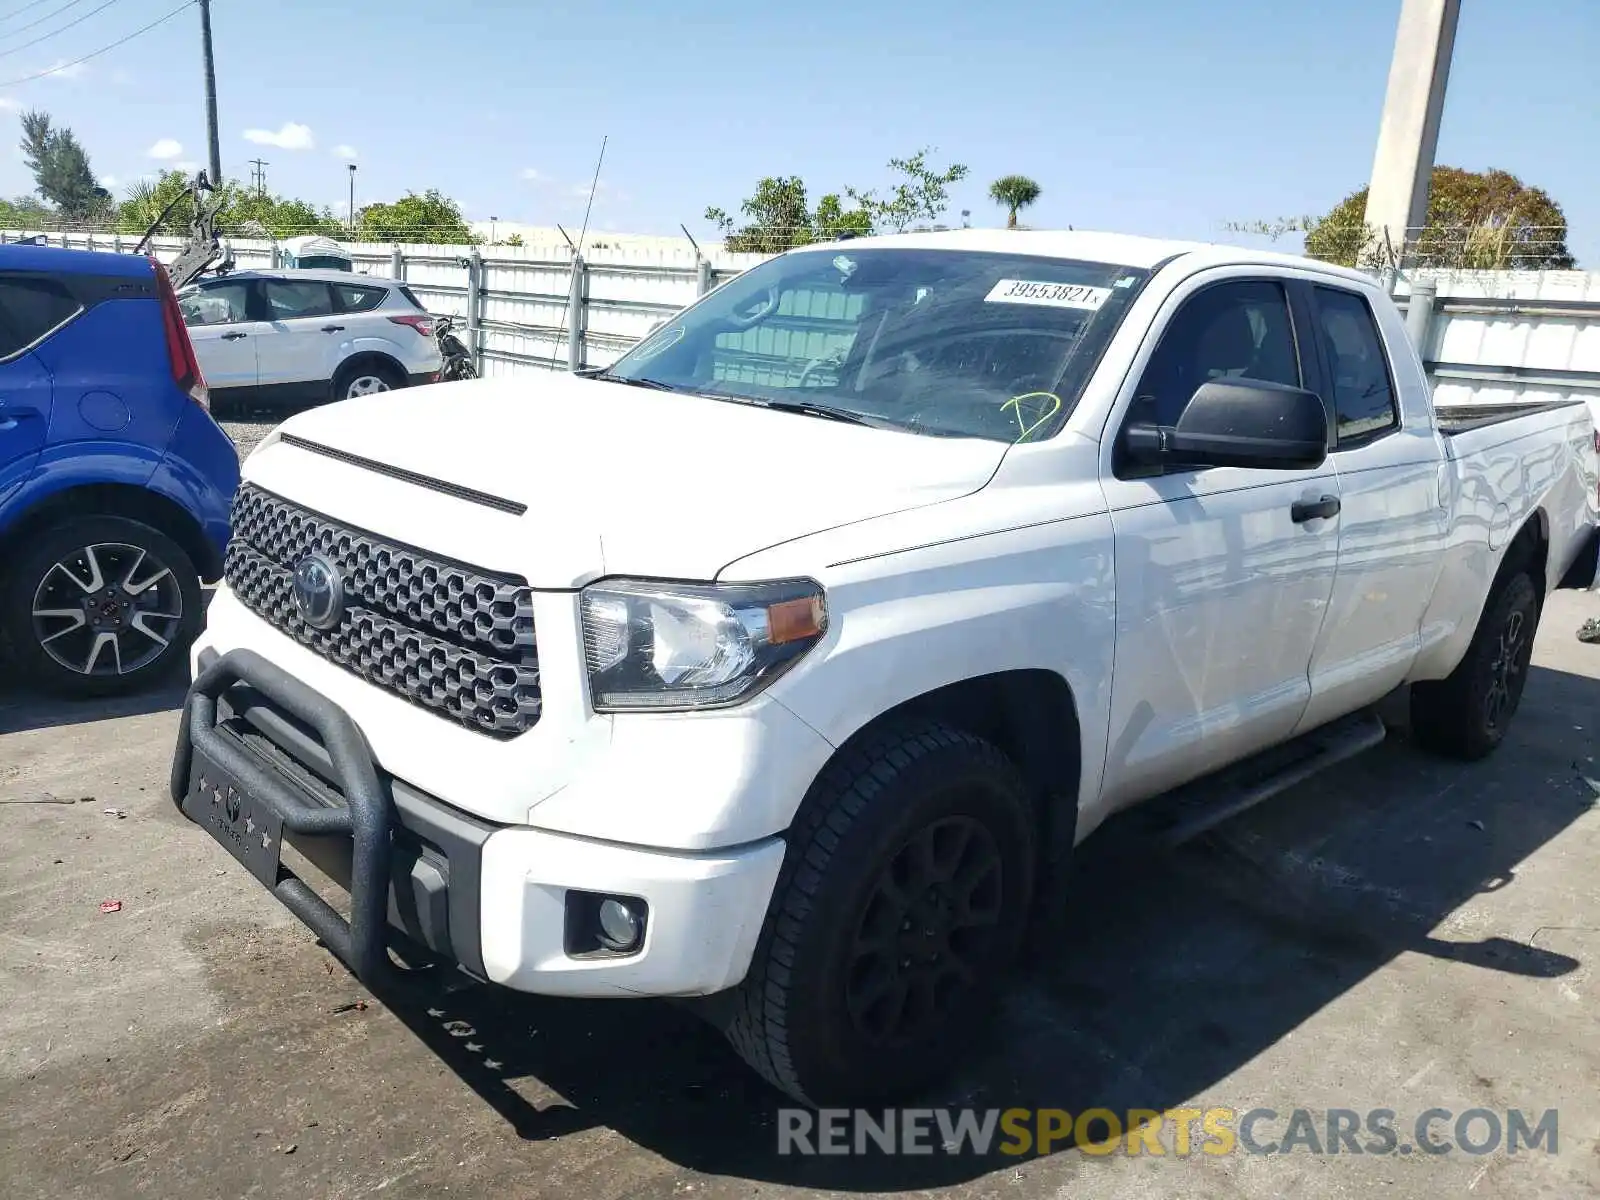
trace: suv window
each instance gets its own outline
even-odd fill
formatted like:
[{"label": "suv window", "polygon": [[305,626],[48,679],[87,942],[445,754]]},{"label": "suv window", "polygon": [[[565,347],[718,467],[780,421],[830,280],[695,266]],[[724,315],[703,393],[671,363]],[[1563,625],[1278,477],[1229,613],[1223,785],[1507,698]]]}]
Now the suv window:
[{"label": "suv window", "polygon": [[333,288],[337,310],[342,313],[356,313],[368,311],[377,307],[384,300],[386,293],[384,289],[351,284],[334,284]]},{"label": "suv window", "polygon": [[192,327],[242,322],[248,319],[249,285],[246,281],[229,281],[204,285],[186,291],[179,296],[179,305],[185,325]]},{"label": "suv window", "polygon": [[81,305],[60,283],[52,280],[21,277],[0,277],[0,358],[9,358],[35,343],[81,311]]},{"label": "suv window", "polygon": [[1398,427],[1399,420],[1391,374],[1383,344],[1368,302],[1358,294],[1317,285],[1314,289],[1317,302],[1317,323],[1332,381],[1332,400],[1336,415],[1338,442],[1344,444]]},{"label": "suv window", "polygon": [[1209,380],[1221,378],[1250,379],[1299,387],[1302,381],[1293,328],[1285,292],[1278,283],[1262,280],[1241,280],[1209,286],[1186,301],[1162,337],[1141,378],[1128,420],[1145,420],[1168,426],[1174,425],[1196,390]]},{"label": "suv window", "polygon": [[405,286],[402,286],[397,289],[402,296],[415,308],[422,311],[426,311],[424,306],[410,288]]},{"label": "suv window", "polygon": [[266,320],[276,321],[332,315],[333,307],[330,287],[323,281],[288,281],[271,279],[262,281],[267,311]]}]

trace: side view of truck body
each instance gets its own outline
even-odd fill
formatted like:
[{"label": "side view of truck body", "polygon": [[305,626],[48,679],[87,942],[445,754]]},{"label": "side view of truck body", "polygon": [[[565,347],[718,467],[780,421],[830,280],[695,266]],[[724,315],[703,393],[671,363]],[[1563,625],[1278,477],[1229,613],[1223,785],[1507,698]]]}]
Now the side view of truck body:
[{"label": "side view of truck body", "polygon": [[[814,1104],[906,1093],[954,1061],[1067,860],[1111,814],[1257,761],[1281,783],[1382,740],[1377,704],[1404,699],[1419,743],[1467,760],[1493,751],[1517,710],[1543,597],[1593,576],[1600,508],[1595,426],[1582,404],[1441,426],[1400,312],[1367,276],[1301,258],[1113,235],[962,230],[805,247],[760,265],[695,303],[608,369],[540,381],[492,380],[325,406],[280,426],[246,462],[224,582],[210,607],[173,772],[173,796],[375,987],[392,975],[386,947],[398,935],[489,983],[547,995],[700,997],[742,1055],[778,1088]],[[279,836],[350,892],[349,923],[307,889]]]}]

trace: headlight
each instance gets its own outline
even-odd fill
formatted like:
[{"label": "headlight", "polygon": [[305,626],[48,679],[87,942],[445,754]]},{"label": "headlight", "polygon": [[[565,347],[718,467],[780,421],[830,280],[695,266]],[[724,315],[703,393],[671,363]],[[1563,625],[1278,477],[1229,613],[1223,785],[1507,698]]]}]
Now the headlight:
[{"label": "headlight", "polygon": [[737,703],[768,684],[821,639],[827,624],[822,587],[808,580],[750,584],[704,585],[606,579],[583,589],[581,602],[583,634],[593,707],[598,711],[699,709]]}]

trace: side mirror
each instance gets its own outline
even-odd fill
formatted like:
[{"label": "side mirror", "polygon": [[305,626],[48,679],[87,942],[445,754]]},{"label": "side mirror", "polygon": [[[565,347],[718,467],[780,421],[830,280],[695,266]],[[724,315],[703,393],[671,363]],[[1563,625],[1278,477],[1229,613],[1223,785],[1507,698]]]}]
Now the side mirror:
[{"label": "side mirror", "polygon": [[1228,466],[1285,470],[1315,469],[1326,460],[1332,423],[1326,405],[1317,394],[1297,387],[1256,380],[1220,379],[1207,382],[1197,389],[1175,426],[1167,427],[1145,422],[1130,424],[1125,435],[1126,450],[1132,460],[1153,466],[1221,467]]}]

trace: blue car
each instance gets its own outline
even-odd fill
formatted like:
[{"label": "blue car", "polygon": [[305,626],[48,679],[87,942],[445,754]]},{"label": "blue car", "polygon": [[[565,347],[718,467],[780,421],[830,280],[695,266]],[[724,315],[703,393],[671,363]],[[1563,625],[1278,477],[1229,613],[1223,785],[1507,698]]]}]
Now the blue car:
[{"label": "blue car", "polygon": [[0,632],[10,656],[0,659],[0,679],[19,672],[47,690],[77,696],[122,694],[146,686],[184,665],[203,613],[201,582],[220,578],[240,464],[233,443],[210,415],[208,393],[165,269],[147,257],[34,246],[0,246]]}]

